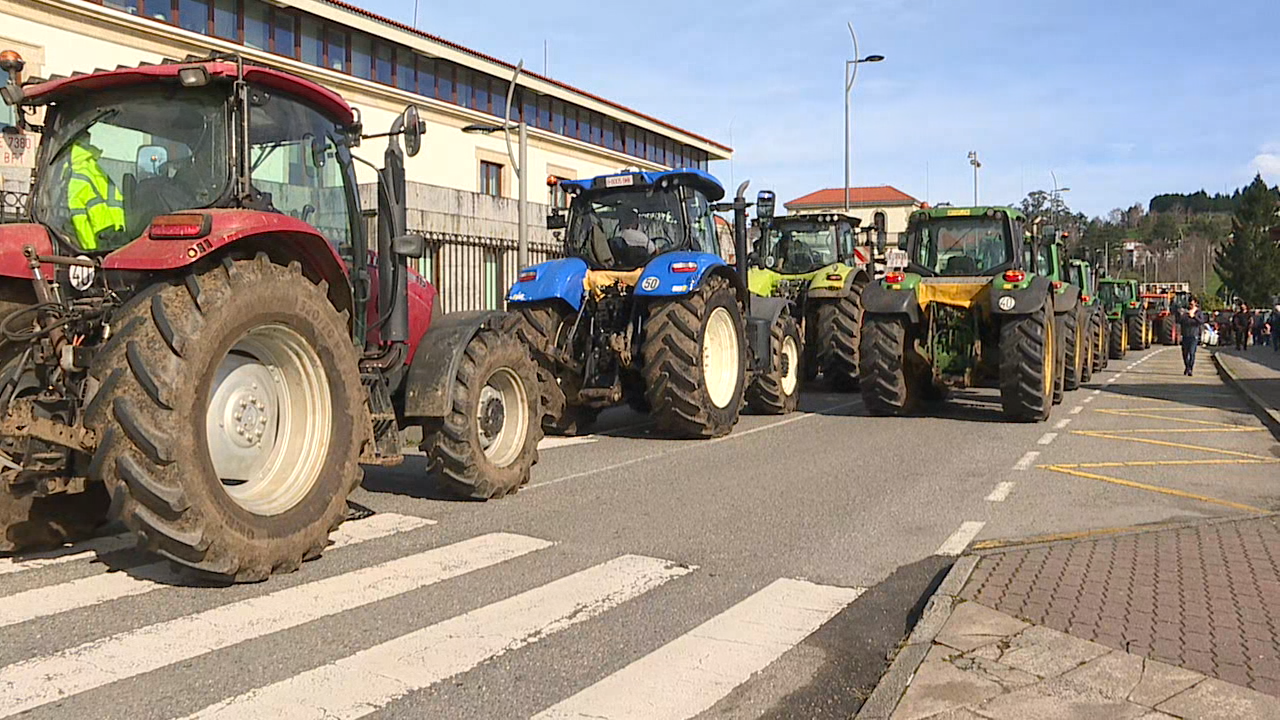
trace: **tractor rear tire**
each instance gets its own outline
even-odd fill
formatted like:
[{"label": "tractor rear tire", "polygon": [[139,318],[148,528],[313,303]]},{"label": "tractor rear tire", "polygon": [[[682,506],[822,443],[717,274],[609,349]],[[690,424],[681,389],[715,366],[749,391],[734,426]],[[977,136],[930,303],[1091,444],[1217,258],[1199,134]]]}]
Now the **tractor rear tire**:
[{"label": "tractor rear tire", "polygon": [[1096,353],[1096,335],[1097,329],[1091,314],[1088,320],[1082,320],[1080,324],[1088,326],[1083,332],[1083,340],[1084,356],[1080,364],[1079,387],[1091,381],[1094,369],[1097,364]]},{"label": "tractor rear tire", "polygon": [[1053,393],[1053,405],[1062,404],[1065,394],[1066,354],[1066,319],[1070,313],[1065,313],[1060,316],[1055,315],[1054,323],[1055,339],[1054,345],[1055,357]]},{"label": "tractor rear tire", "polygon": [[1116,320],[1109,320],[1109,351],[1108,355],[1109,359],[1119,360],[1123,360],[1127,354],[1128,346],[1128,336],[1127,338],[1128,324],[1122,319]]},{"label": "tractor rear tire", "polygon": [[423,449],[440,469],[447,490],[459,497],[476,500],[499,498],[514,492],[529,481],[532,465],[537,461],[537,445],[543,436],[542,423],[543,415],[536,395],[539,391],[538,366],[531,358],[524,342],[512,334],[486,329],[477,333],[466,346],[455,377],[450,414],[424,431]]},{"label": "tractor rear tire", "polygon": [[1088,357],[1088,336],[1081,308],[1078,304],[1075,308],[1064,315],[1063,320],[1063,334],[1064,360],[1063,391],[1071,391],[1078,389],[1084,374],[1084,365]]},{"label": "tractor rear tire", "polygon": [[798,324],[790,315],[782,314],[771,325],[770,352],[771,359],[769,371],[756,376],[747,391],[747,407],[756,414],[785,415],[795,411],[798,405],[800,379],[803,367],[801,338]]},{"label": "tractor rear tire", "polygon": [[1043,309],[1030,314],[1006,317],[1000,328],[1000,390],[1003,412],[1009,419],[1025,422],[1039,422],[1048,419],[1053,404],[1054,374],[1057,355],[1052,298],[1046,298]]},{"label": "tractor rear tire", "polygon": [[133,298],[116,317],[115,332],[90,369],[99,386],[86,408],[86,425],[98,433],[100,444],[91,461],[89,477],[103,480],[125,524],[139,535],[139,545],[183,565],[238,582],[262,581],[273,573],[290,572],[323,552],[330,534],[345,518],[348,498],[363,476],[358,462],[363,444],[371,441],[370,419],[346,316],[331,305],[325,283],[308,280],[297,262],[283,268],[261,253],[253,260],[225,259],[174,282],[157,285]]},{"label": "tractor rear tire", "polygon": [[853,281],[849,294],[844,297],[820,302],[816,314],[817,354],[824,377],[833,389],[842,392],[858,390],[860,336],[862,313],[861,295],[867,282],[860,278]]},{"label": "tractor rear tire", "polygon": [[745,388],[746,358],[744,321],[734,288],[724,277],[711,276],[699,290],[688,295],[652,301],[649,306],[641,353],[646,396],[658,428],[671,436],[683,438],[712,438],[728,434],[737,422],[743,403]]},{"label": "tractor rear tire", "polygon": [[905,316],[891,315],[864,315],[860,352],[860,391],[865,405],[871,413],[882,416],[901,415],[913,412],[923,398],[925,388],[918,373],[913,373],[906,360],[906,354],[910,347],[908,321]]},{"label": "tractor rear tire", "polygon": [[1173,345],[1177,344],[1176,333],[1176,324],[1172,315],[1168,315],[1160,319],[1159,336],[1159,343],[1163,345]]},{"label": "tractor rear tire", "polygon": [[528,347],[537,364],[537,375],[541,398],[542,426],[545,433],[564,436],[575,436],[587,434],[599,414],[599,409],[569,405],[563,386],[565,379],[556,366],[553,352],[560,341],[565,324],[569,319],[569,309],[558,301],[523,304],[518,309],[516,329],[517,335]]},{"label": "tractor rear tire", "polygon": [[1100,309],[1095,309],[1091,317],[1093,353],[1092,373],[1096,373],[1107,367],[1108,353],[1108,343],[1107,322]]},{"label": "tractor rear tire", "polygon": [[1127,331],[1130,350],[1145,350],[1146,324],[1145,320],[1140,314],[1126,318]]}]

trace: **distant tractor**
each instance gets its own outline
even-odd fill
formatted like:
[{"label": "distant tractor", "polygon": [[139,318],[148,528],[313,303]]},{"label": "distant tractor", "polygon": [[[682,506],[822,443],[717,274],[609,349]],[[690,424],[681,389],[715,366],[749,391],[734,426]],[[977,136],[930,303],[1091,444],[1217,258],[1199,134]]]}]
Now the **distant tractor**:
[{"label": "distant tractor", "polygon": [[849,214],[831,212],[758,219],[760,235],[751,258],[748,286],[753,294],[764,297],[782,297],[794,302],[803,329],[804,353],[801,365],[805,379],[814,379],[819,373],[835,390],[857,390],[859,348],[862,313],[861,294],[874,275],[874,255],[872,246],[858,246],[857,241],[860,218]]},{"label": "distant tractor", "polygon": [[[508,307],[521,318],[520,331],[537,357],[546,400],[545,427],[550,432],[572,435],[586,432],[601,410],[624,403],[653,416],[661,430],[674,437],[702,438],[726,435],[734,426],[747,396],[782,413],[795,408],[800,338],[792,303],[783,298],[751,298],[746,287],[745,182],[731,205],[715,205],[725,194],[718,180],[701,170],[682,169],[663,172],[626,172],[558,184],[572,198],[567,217],[557,212],[548,218],[548,228],[563,231],[568,257],[521,269],[508,294]],[[737,268],[727,264],[720,253],[713,210],[733,209]]]},{"label": "distant tractor", "polygon": [[1063,359],[1054,313],[1055,294],[1051,279],[1029,267],[1024,252],[1024,215],[1007,207],[940,207],[916,211],[911,216],[905,242],[908,261],[904,270],[891,269],[882,280],[869,285],[863,294],[864,315],[860,362],[860,389],[870,411],[883,416],[911,412],[925,399],[941,399],[952,388],[998,385],[1004,416],[1017,421],[1043,421],[1050,415],[1056,381]]},{"label": "distant tractor", "polygon": [[1035,245],[1035,270],[1049,278],[1054,295],[1054,311],[1062,355],[1061,369],[1055,381],[1054,404],[1061,404],[1065,391],[1072,391],[1078,388],[1082,378],[1084,366],[1090,362],[1086,320],[1080,297],[1082,289],[1072,281],[1067,264],[1064,237],[1055,229],[1050,227],[1043,230],[1040,242]]},{"label": "distant tractor", "polygon": [[1179,330],[1176,320],[1172,293],[1163,293],[1159,294],[1141,294],[1142,301],[1146,307],[1150,333],[1156,341],[1163,345],[1176,345],[1179,341]]},{"label": "distant tractor", "polygon": [[[364,136],[358,116],[339,95],[310,81],[228,55],[18,84],[21,61],[6,53],[4,100],[24,119],[40,108],[45,117],[27,223],[0,226],[0,542],[0,551],[62,544],[117,516],[137,535],[141,546],[183,565],[235,581],[258,581],[320,555],[347,514],[347,496],[361,483],[361,464],[389,465],[402,461],[402,428],[422,427],[425,449],[450,488],[470,498],[503,496],[527,481],[539,438],[537,370],[504,312],[434,314],[435,289],[408,270],[406,258],[423,255],[424,238],[405,233],[403,156],[418,153],[424,125],[410,107],[386,133]],[[373,245],[366,236],[351,150],[367,137],[388,137],[379,183],[378,232]]]},{"label": "distant tractor", "polygon": [[1109,358],[1118,360],[1124,358],[1128,350],[1142,350],[1146,345],[1146,337],[1150,329],[1145,318],[1145,308],[1139,299],[1137,281],[1113,278],[1103,278],[1099,283],[1099,295],[1106,312],[1109,324]]},{"label": "distant tractor", "polygon": [[1088,336],[1091,360],[1082,378],[1082,382],[1088,382],[1093,374],[1108,366],[1108,324],[1104,309],[1098,296],[1097,281],[1095,270],[1088,261],[1074,259],[1069,261],[1068,268],[1072,283],[1081,289],[1081,304],[1087,318]]}]

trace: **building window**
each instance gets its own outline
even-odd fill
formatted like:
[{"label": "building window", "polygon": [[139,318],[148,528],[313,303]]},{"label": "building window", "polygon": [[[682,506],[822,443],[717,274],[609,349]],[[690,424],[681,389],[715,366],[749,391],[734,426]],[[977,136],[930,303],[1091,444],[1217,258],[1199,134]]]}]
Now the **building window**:
[{"label": "building window", "polygon": [[296,57],[295,39],[296,35],[296,19],[294,15],[278,10],[274,14],[273,35],[272,39],[273,51],[277,54],[291,58]]},{"label": "building window", "polygon": [[256,0],[244,0],[243,31],[243,44],[255,49],[268,51],[270,41],[269,6]]},{"label": "building window", "polygon": [[494,197],[502,197],[502,192],[501,184],[503,165],[486,161],[480,161],[480,193]]},{"label": "building window", "polygon": [[302,20],[300,42],[300,60],[308,64],[319,67],[324,67],[324,54],[323,27],[320,22],[308,16],[304,16]]},{"label": "building window", "polygon": [[350,73],[362,79],[372,79],[372,38],[362,33],[353,33],[351,37],[350,52],[351,64]]},{"label": "building window", "polygon": [[399,89],[411,92],[415,91],[417,84],[417,80],[414,61],[414,55],[411,51],[401,48],[396,51],[397,64],[396,67],[396,85]]},{"label": "building window", "polygon": [[451,62],[443,60],[436,60],[436,76],[437,98],[447,102],[454,102],[454,66]]},{"label": "building window", "polygon": [[208,34],[209,7],[208,0],[178,0],[178,19],[180,27],[186,30],[202,34]]},{"label": "building window", "polygon": [[120,10],[135,15],[139,14],[139,0],[105,0],[106,6],[115,9]]},{"label": "building window", "polygon": [[[0,127],[7,127],[14,124],[15,116],[15,111],[13,107],[8,105],[0,104]],[[0,85],[7,84],[9,77],[6,71],[0,69]]]},{"label": "building window", "polygon": [[375,47],[374,72],[374,79],[378,82],[389,85],[393,85],[393,51],[392,46],[380,43]]},{"label": "building window", "polygon": [[232,41],[238,42],[239,35],[238,0],[214,0],[213,11],[213,32],[216,37]]},{"label": "building window", "polygon": [[425,57],[417,57],[417,92],[422,95],[428,97],[438,97],[436,86],[436,61]]},{"label": "building window", "polygon": [[472,103],[472,71],[462,67],[457,67],[455,73],[455,78],[456,104],[463,107],[471,107]]},{"label": "building window", "polygon": [[326,58],[327,66],[331,69],[345,72],[347,67],[346,33],[331,27],[326,31]]}]

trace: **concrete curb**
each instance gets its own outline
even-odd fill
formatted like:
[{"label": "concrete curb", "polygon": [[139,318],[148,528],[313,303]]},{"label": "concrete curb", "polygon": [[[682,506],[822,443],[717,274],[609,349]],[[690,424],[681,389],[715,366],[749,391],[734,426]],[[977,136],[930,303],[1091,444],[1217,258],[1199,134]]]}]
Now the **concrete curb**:
[{"label": "concrete curb", "polygon": [[957,603],[959,594],[969,579],[979,559],[977,555],[965,555],[957,560],[928,602],[924,611],[906,642],[900,649],[893,661],[855,717],[859,720],[888,720],[938,634],[949,618]]},{"label": "concrete curb", "polygon": [[1216,351],[1210,355],[1221,376],[1225,382],[1243,395],[1251,408],[1270,430],[1276,439],[1280,440],[1280,411],[1270,408],[1260,397],[1244,386],[1226,364],[1220,360]]}]

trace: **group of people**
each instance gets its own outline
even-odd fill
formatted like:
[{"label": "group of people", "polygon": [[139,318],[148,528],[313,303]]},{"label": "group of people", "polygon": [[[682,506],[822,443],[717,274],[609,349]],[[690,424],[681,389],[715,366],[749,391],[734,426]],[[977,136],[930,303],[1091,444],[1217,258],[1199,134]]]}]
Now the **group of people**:
[{"label": "group of people", "polygon": [[1254,347],[1271,347],[1274,352],[1280,352],[1280,302],[1270,310],[1253,310],[1245,303],[1241,303],[1234,311],[1227,323],[1236,350],[1246,350],[1251,335]]}]

